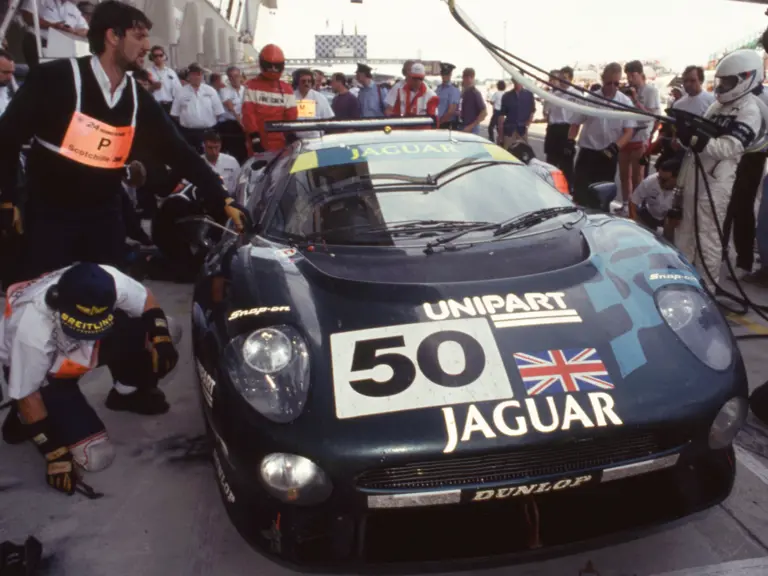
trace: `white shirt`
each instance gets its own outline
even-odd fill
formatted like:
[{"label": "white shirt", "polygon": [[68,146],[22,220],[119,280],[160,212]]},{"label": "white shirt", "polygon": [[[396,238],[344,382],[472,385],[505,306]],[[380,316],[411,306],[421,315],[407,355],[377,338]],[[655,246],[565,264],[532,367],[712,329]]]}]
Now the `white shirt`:
[{"label": "white shirt", "polygon": [[230,86],[226,86],[219,91],[220,98],[222,102],[232,101],[235,111],[236,116],[234,115],[225,108],[225,115],[228,120],[238,120],[236,119],[242,115],[242,105],[245,92],[245,86],[241,85],[238,91]]},{"label": "white shirt", "polygon": [[[49,287],[57,282],[64,272],[71,267],[67,267],[27,282],[14,285],[8,288],[6,306],[10,306],[10,315],[6,314],[0,321],[0,364],[10,367],[8,386],[9,396],[13,399],[25,398],[39,389],[46,380],[47,374],[56,374],[66,359],[87,371],[96,366],[98,361],[94,348],[95,342],[70,338],[62,332],[55,312],[46,305],[45,296]],[[138,317],[143,314],[147,293],[144,286],[111,266],[100,266],[114,278],[117,296],[116,308],[122,310],[131,317]]]},{"label": "white shirt", "polygon": [[[75,30],[82,29],[89,29],[88,25],[75,3],[67,1],[55,0],[37,0],[38,4],[38,14],[40,18],[49,22],[54,23],[62,22]],[[36,0],[25,0],[21,9],[33,15],[33,3]],[[49,29],[40,29],[40,37],[47,40]],[[34,27],[26,26],[27,30],[34,33]]]},{"label": "white shirt", "polygon": [[663,220],[666,216],[667,212],[671,209],[674,199],[674,190],[665,190],[661,188],[658,179],[658,172],[643,180],[634,190],[631,196],[631,200],[638,208],[642,206],[644,202],[649,214],[657,220]]},{"label": "white shirt", "polygon": [[[574,113],[562,107],[555,104],[549,104],[548,124],[570,124]],[[554,91],[553,94],[561,98],[568,100],[574,100],[569,96],[572,94],[579,94],[579,91],[570,85],[565,92],[561,91]]]},{"label": "white shirt", "polygon": [[705,113],[715,101],[715,96],[711,93],[703,90],[695,96],[691,96],[687,94],[674,103],[673,108],[683,110],[703,117]]},{"label": "white shirt", "polygon": [[[634,120],[624,119],[607,119],[573,113],[570,120],[571,124],[583,124],[580,134],[578,143],[579,147],[595,150],[602,150],[615,143],[622,135],[625,128],[635,128],[637,124]],[[629,106],[633,106],[632,101],[618,90],[612,101],[624,103]]]},{"label": "white shirt", "polygon": [[[306,96],[302,97],[300,91],[296,90],[294,94],[299,112],[299,119],[305,119],[309,118],[320,119],[330,119],[336,117],[326,96],[314,89],[310,89]],[[301,139],[320,138],[323,133],[319,131],[303,131],[296,134]],[[302,110],[307,110],[307,106],[301,104],[304,101],[310,101],[314,102],[314,115],[302,116]],[[311,113],[311,104],[309,111]]]},{"label": "white shirt", "polygon": [[114,108],[120,100],[125,89],[128,83],[128,74],[125,75],[113,93],[111,90],[111,83],[97,56],[91,56],[90,65],[106,102],[110,109]]},{"label": "white shirt", "polygon": [[491,96],[491,102],[493,106],[494,111],[501,111],[501,103],[503,96],[505,92],[503,91],[498,91]]},{"label": "white shirt", "polygon": [[[658,89],[653,84],[645,84],[643,88],[637,91],[637,100],[648,110],[656,114],[661,114],[661,103]],[[645,142],[649,140],[654,121],[652,119],[647,122],[638,122],[638,129],[630,142]]]},{"label": "white shirt", "polygon": [[156,101],[165,103],[172,102],[182,89],[181,83],[177,75],[173,70],[166,66],[161,69],[153,64],[146,69],[152,77],[152,81],[161,83],[161,87],[152,93]]},{"label": "white shirt", "polygon": [[201,84],[197,91],[190,85],[184,86],[174,100],[171,110],[171,115],[178,117],[182,127],[192,129],[203,129],[215,127],[218,116],[224,114],[225,110],[217,92],[214,88],[206,84]]},{"label": "white shirt", "polygon": [[0,116],[4,113],[7,107],[16,91],[18,91],[18,86],[16,82],[15,78],[11,77],[9,85],[0,88]]},{"label": "white shirt", "polygon": [[225,153],[220,153],[215,164],[211,163],[204,154],[203,157],[208,165],[218,174],[220,175],[230,195],[234,195],[237,184],[237,181],[240,169],[240,165],[234,157]]}]

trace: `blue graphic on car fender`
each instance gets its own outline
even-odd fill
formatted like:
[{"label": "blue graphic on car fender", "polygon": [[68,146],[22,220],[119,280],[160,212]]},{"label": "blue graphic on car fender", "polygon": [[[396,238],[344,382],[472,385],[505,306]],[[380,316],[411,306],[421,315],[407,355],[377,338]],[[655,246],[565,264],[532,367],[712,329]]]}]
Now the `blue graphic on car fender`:
[{"label": "blue graphic on car fender", "polygon": [[[620,334],[613,335],[610,343],[623,377],[627,376],[648,362],[637,333],[642,329],[660,326],[663,321],[656,307],[653,296],[654,290],[664,284],[675,283],[674,279],[658,278],[663,275],[687,277],[683,283],[690,284],[700,283],[701,279],[695,270],[674,248],[661,242],[657,237],[630,221],[618,219],[607,219],[601,222],[586,226],[582,232],[591,249],[590,262],[599,272],[593,280],[583,285],[597,313],[611,315],[610,308],[618,305],[622,307],[631,320],[631,327]],[[653,278],[653,286],[649,282],[652,270],[658,275]]]}]

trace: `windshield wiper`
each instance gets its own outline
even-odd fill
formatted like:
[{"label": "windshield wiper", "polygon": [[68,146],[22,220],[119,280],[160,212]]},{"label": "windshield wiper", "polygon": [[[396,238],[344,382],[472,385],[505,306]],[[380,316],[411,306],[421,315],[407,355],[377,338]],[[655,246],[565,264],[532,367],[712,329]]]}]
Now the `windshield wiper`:
[{"label": "windshield wiper", "polygon": [[462,158],[451,165],[435,174],[429,174],[424,180],[426,184],[437,185],[439,180],[446,176],[463,168],[470,166],[477,169],[502,164],[513,165],[517,164],[509,160],[483,160],[476,156]]},{"label": "windshield wiper", "polygon": [[328,230],[309,233],[304,236],[305,239],[310,240],[345,231],[385,232],[414,231],[422,230],[428,228],[454,229],[468,227],[475,227],[479,225],[488,225],[495,226],[495,224],[477,221],[445,220],[409,220],[377,226],[372,226],[369,224],[360,224],[334,228]]},{"label": "windshield wiper", "polygon": [[463,230],[459,232],[438,238],[426,244],[424,252],[427,254],[433,253],[435,248],[439,246],[448,244],[459,238],[474,232],[479,232],[489,230],[493,230],[493,237],[497,237],[505,235],[515,231],[526,229],[560,215],[580,211],[580,208],[573,206],[564,206],[560,207],[546,208],[528,212],[523,214],[499,223],[488,224]]}]

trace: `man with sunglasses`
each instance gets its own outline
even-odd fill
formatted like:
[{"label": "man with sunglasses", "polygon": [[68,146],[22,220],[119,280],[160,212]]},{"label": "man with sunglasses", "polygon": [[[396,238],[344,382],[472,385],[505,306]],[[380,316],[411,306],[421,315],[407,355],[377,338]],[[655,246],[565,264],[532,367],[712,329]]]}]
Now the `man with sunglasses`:
[{"label": "man with sunglasses", "polygon": [[[242,109],[242,121],[246,134],[250,135],[252,152],[257,153],[282,149],[287,144],[286,135],[282,133],[270,133],[266,131],[266,123],[274,121],[292,121],[297,119],[298,113],[296,100],[292,86],[281,79],[285,66],[285,58],[282,50],[274,44],[267,44],[259,54],[260,74],[246,83]],[[288,139],[295,140],[295,135],[288,134]]]},{"label": "man with sunglasses", "polygon": [[[636,124],[635,120],[617,119],[608,119],[575,113],[569,117],[570,124],[569,140],[574,142],[581,126],[578,144],[579,150],[574,170],[574,200],[577,204],[591,208],[599,208],[600,201],[589,188],[591,184],[602,182],[611,182],[615,180],[618,164],[619,152],[632,138]],[[601,77],[602,85],[595,93],[606,99],[632,107],[632,101],[618,90],[623,71],[622,67],[617,63],[610,63],[605,67]]]},{"label": "man with sunglasses", "polygon": [[166,56],[164,50],[161,46],[155,45],[150,52],[150,56],[151,62],[147,68],[152,78],[152,82],[150,86],[150,91],[153,95],[155,99],[167,113],[170,113],[171,107],[174,100],[179,94],[182,88],[181,83],[177,75],[171,68],[166,66]]}]

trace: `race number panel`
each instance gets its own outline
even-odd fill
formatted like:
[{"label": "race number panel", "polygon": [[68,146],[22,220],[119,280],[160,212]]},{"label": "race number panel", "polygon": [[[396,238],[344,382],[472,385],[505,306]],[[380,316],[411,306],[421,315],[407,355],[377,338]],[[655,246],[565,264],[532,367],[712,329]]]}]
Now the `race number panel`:
[{"label": "race number panel", "polygon": [[512,388],[487,318],[476,318],[401,325],[335,334],[331,336],[331,348],[336,415],[341,419],[466,403],[499,400],[513,398]]}]

